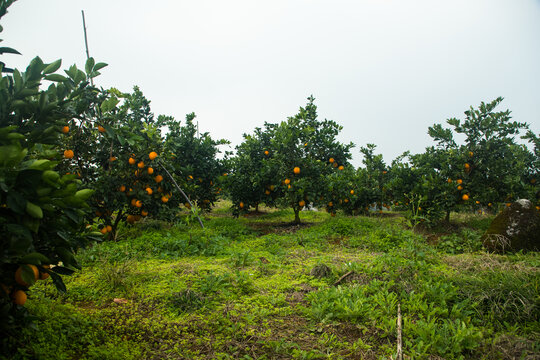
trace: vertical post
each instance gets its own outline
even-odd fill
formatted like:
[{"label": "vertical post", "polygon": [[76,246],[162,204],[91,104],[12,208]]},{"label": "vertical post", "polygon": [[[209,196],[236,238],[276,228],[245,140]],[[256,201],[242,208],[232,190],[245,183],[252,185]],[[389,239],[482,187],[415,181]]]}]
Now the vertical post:
[{"label": "vertical post", "polygon": [[[81,10],[83,23],[83,29],[84,33],[85,45],[86,50],[87,60],[90,58],[88,46],[87,35],[86,29],[85,20],[84,10]],[[94,86],[92,77],[90,79],[91,85]]]},{"label": "vertical post", "polygon": [[402,317],[401,312],[400,303],[398,303],[398,308],[397,329],[397,353],[396,360],[403,360],[402,338]]}]

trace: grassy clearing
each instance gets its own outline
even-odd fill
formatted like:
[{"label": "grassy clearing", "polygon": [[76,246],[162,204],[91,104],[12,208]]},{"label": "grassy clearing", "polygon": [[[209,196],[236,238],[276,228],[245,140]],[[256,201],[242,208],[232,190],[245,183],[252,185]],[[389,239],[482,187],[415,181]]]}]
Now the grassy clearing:
[{"label": "grassy clearing", "polygon": [[[303,226],[291,225],[292,212],[261,209],[261,213],[234,220],[223,207],[205,219],[205,229],[179,223],[173,226],[151,220],[123,231],[121,241],[96,244],[78,254],[84,270],[66,278],[68,294],[58,294],[49,282],[33,286],[28,307],[36,316],[35,329],[24,329],[18,338],[4,341],[4,348],[17,353],[13,359],[327,359],[388,358],[395,355],[397,304],[401,304],[405,353],[409,358],[486,359],[536,358],[540,352],[540,296],[540,256],[536,253],[497,256],[482,252],[479,237],[486,219],[461,218],[452,234],[446,228],[437,233],[414,233],[405,229],[399,217],[332,217],[320,212],[302,212]],[[430,245],[425,239],[436,235],[440,241]]]}]

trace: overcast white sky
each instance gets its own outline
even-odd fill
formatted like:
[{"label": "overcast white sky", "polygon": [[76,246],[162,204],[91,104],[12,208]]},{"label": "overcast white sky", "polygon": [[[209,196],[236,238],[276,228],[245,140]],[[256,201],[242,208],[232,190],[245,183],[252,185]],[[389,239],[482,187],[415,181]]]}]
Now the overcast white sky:
[{"label": "overcast white sky", "polygon": [[278,0],[268,1],[244,0],[163,0],[155,1],[125,0],[17,0],[2,21],[4,46],[16,47],[24,56],[6,55],[3,60],[11,66],[23,69],[33,57],[39,55],[46,63],[63,58],[63,69],[74,63],[84,67],[85,57],[81,10],[85,11],[91,57],[109,64],[96,83],[106,88],[114,86],[127,93],[137,84],[151,102],[153,113],[171,115],[182,121],[186,113],[195,112],[202,131],[209,131],[213,137],[229,139],[233,146],[241,142],[243,134],[266,122],[279,122],[296,113],[311,93],[316,97],[320,117],[335,120],[344,127],[340,140],[357,144],[353,152],[355,166],[360,164],[359,146],[374,142],[388,163],[404,151],[420,152],[431,143],[427,127],[451,117],[461,118],[469,106],[501,96],[505,98],[500,110],[511,109],[515,120],[529,123],[537,134],[540,130],[540,0]]}]

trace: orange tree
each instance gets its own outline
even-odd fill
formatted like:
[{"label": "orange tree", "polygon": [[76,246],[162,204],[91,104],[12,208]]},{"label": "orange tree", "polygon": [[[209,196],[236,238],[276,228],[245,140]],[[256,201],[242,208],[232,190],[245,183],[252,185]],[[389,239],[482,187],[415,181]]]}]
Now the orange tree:
[{"label": "orange tree", "polygon": [[[55,72],[62,66],[59,60],[49,64],[44,64],[40,58],[34,58],[23,73],[15,69],[12,75],[3,75],[0,80],[0,228],[3,238],[0,247],[0,330],[10,332],[18,325],[23,324],[27,314],[23,306],[26,300],[29,288],[36,280],[50,277],[60,291],[66,290],[60,275],[71,274],[78,266],[73,252],[86,241],[84,217],[87,207],[86,200],[92,195],[92,189],[81,189],[81,184],[76,175],[60,173],[58,164],[73,155],[72,150],[61,147],[62,132],[69,119],[80,116],[87,108],[81,105],[87,103],[82,99],[91,98],[92,89],[87,82],[76,82]],[[45,91],[39,87],[46,79],[53,82]],[[7,3],[1,2],[0,9]]]},{"label": "orange tree", "polygon": [[233,209],[234,216],[243,211],[247,211],[250,207],[254,207],[257,212],[259,204],[264,203],[268,206],[275,206],[275,200],[283,195],[282,188],[278,186],[279,182],[268,159],[272,157],[271,137],[272,129],[276,126],[272,124],[265,124],[265,131],[257,127],[252,135],[244,134],[244,141],[236,147],[236,155],[228,160],[229,173],[225,180],[225,185],[228,195],[234,204]]},{"label": "orange tree", "polygon": [[527,197],[532,201],[536,203],[536,208],[540,211],[540,137],[530,130],[529,130],[523,138],[529,141],[533,146],[533,152],[529,153],[526,160],[526,171],[524,175],[523,181],[525,184],[528,192]]},{"label": "orange tree", "polygon": [[158,162],[162,149],[162,142],[159,129],[150,110],[149,102],[136,86],[132,94],[124,94],[115,89],[97,91],[100,106],[86,112],[85,116],[73,121],[70,130],[65,135],[65,145],[74,147],[74,155],[70,162],[66,164],[65,171],[78,174],[89,187],[95,190],[95,195],[89,200],[93,210],[90,221],[97,221],[98,229],[112,239],[116,238],[118,225],[123,221],[131,224],[147,216],[166,216],[171,217],[170,210],[176,208],[181,200],[179,194],[172,196],[173,188]]},{"label": "orange tree", "polygon": [[353,144],[341,144],[336,138],[342,127],[332,120],[318,121],[317,108],[311,95],[306,106],[300,108],[299,113],[276,125],[265,129],[270,133],[271,147],[268,162],[274,173],[283,195],[275,200],[280,207],[291,207],[295,215],[295,224],[300,222],[299,212],[302,208],[311,204],[318,206],[325,206],[327,194],[327,176],[334,171],[343,171],[347,166]]},{"label": "orange tree", "polygon": [[[452,171],[455,175],[451,180],[461,180],[462,184],[455,184],[457,187],[461,186],[459,199],[472,207],[476,206],[491,207],[496,203],[501,203],[510,201],[526,195],[526,188],[523,181],[527,174],[527,159],[531,157],[529,150],[523,145],[517,145],[513,137],[528,128],[528,124],[511,121],[510,111],[494,111],[503,99],[500,97],[489,103],[482,102],[477,109],[471,108],[465,112],[465,121],[453,118],[446,121],[453,128],[445,129],[439,123],[429,128],[429,134],[437,143],[437,149],[443,149],[453,155],[446,161],[444,171]],[[453,133],[464,135],[465,139],[463,145],[458,145],[454,139]]]},{"label": "orange tree", "polygon": [[226,172],[225,161],[218,159],[220,145],[228,144],[227,140],[215,140],[206,132],[199,135],[196,124],[194,124],[195,114],[191,113],[186,116],[186,121],[183,126],[172,117],[162,117],[158,120],[159,126],[165,126],[169,129],[164,142],[164,150],[170,159],[171,170],[181,187],[183,187],[190,200],[195,202],[198,208],[204,211],[210,211],[221,191],[221,182]]},{"label": "orange tree", "polygon": [[381,154],[374,154],[376,146],[373,144],[367,144],[367,146],[360,149],[360,151],[364,157],[362,161],[365,167],[364,174],[360,179],[362,187],[366,193],[367,204],[374,204],[380,211],[384,207],[389,208],[392,200],[391,190],[388,185],[390,178],[388,166],[385,163]]}]

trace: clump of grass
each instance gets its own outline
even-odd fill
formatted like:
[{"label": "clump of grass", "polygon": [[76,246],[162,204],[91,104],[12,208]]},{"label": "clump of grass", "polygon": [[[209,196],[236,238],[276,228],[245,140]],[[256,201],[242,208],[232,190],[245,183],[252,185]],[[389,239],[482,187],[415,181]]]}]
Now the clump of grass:
[{"label": "clump of grass", "polygon": [[170,307],[177,312],[180,313],[188,312],[200,309],[206,304],[206,299],[204,295],[194,290],[189,289],[185,289],[178,292],[171,294],[168,300]]},{"label": "clump of grass", "polygon": [[324,264],[316,264],[318,265],[314,266],[310,272],[310,275],[319,278],[324,278],[328,277],[332,275],[332,271],[331,268]]}]

